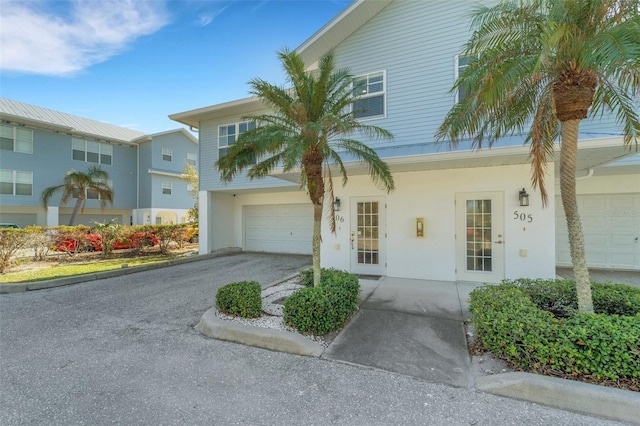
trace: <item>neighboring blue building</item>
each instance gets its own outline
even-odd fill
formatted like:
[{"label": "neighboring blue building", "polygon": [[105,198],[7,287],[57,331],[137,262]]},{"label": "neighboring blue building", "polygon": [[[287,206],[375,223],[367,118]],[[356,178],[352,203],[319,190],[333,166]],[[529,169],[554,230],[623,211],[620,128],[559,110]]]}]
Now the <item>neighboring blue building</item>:
[{"label": "neighboring blue building", "polygon": [[7,99],[0,98],[0,222],[11,222],[22,226],[67,224],[75,201],[60,206],[60,194],[53,197],[47,210],[41,206],[40,195],[46,187],[61,184],[65,173],[72,168],[81,171],[95,165],[108,172],[114,193],[114,203],[102,209],[96,195],[88,193],[84,214],[77,217],[76,224],[90,224],[116,219],[121,224],[180,223],[186,221],[186,212],[194,203],[192,191],[180,176],[187,163],[198,164],[198,140],[183,128],[150,135],[137,131]]},{"label": "neighboring blue building", "polygon": [[[335,236],[323,225],[322,246],[322,266],[342,268],[355,273],[449,281],[462,280],[492,282],[518,277],[554,277],[556,262],[565,263],[563,240],[558,240],[556,260],[556,216],[560,223],[563,211],[556,201],[554,164],[550,164],[547,179],[551,206],[542,208],[539,195],[531,187],[529,149],[518,134],[488,149],[474,151],[463,145],[454,150],[434,143],[434,136],[446,113],[457,101],[457,94],[449,91],[465,61],[458,55],[470,35],[469,15],[472,3],[466,0],[433,1],[413,0],[355,1],[296,49],[311,71],[321,56],[332,50],[338,67],[348,67],[357,79],[366,81],[367,91],[362,100],[369,110],[360,119],[391,131],[395,136],[394,142],[369,142],[393,171],[397,190],[387,195],[370,182],[366,168],[356,162],[346,163],[350,178],[345,188],[338,179],[334,183],[335,193],[340,202]],[[264,180],[249,181],[244,175],[225,185],[214,168],[206,168],[200,173],[200,253],[233,246],[249,250],[300,253],[311,253],[312,206],[297,174],[275,174]],[[578,190],[587,192],[596,218],[586,224],[587,258],[594,266],[640,270],[640,176],[637,164],[605,169],[603,165],[630,155],[623,147],[622,130],[611,116],[582,122],[578,158],[578,173],[589,178],[581,181]],[[199,130],[201,160],[212,165],[247,125],[242,117],[265,111],[260,99],[248,98],[170,115],[172,119]],[[530,194],[530,206],[521,207],[518,196],[523,187]]]}]

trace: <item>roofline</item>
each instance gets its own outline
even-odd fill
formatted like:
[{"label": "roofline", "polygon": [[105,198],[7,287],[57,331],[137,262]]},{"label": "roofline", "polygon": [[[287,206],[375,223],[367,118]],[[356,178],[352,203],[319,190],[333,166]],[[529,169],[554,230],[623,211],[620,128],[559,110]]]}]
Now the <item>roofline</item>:
[{"label": "roofline", "polygon": [[251,97],[200,108],[179,113],[172,114],[168,116],[171,120],[179,122],[194,128],[199,128],[199,122],[212,118],[220,117],[219,113],[224,110],[225,114],[231,116],[231,115],[246,114],[256,110],[263,102],[257,97]]},{"label": "roofline", "polygon": [[155,133],[147,135],[150,138],[152,138],[169,134],[174,133],[181,133],[188,138],[192,142],[196,144],[197,146],[198,142],[198,139],[193,136],[190,132],[183,128],[178,128],[170,130]]},{"label": "roofline", "polygon": [[14,123],[27,125],[31,127],[41,128],[40,129],[66,133],[77,136],[88,137],[93,139],[130,145],[135,145],[135,140],[125,140],[116,138],[108,137],[104,135],[85,132],[80,131],[72,127],[59,125],[57,124],[39,120],[35,120],[28,118],[5,113],[0,113],[0,119]]}]

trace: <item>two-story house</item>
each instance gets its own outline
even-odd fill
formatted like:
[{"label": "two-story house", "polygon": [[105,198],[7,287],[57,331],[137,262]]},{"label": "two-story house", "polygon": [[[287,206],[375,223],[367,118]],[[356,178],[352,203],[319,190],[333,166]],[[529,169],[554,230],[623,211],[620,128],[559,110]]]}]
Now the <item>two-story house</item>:
[{"label": "two-story house", "polygon": [[106,222],[114,219],[123,224],[180,223],[186,221],[186,212],[194,203],[193,190],[180,176],[188,163],[198,165],[198,140],[184,128],[155,134],[149,134],[0,97],[0,221],[21,225],[67,225],[76,200],[60,205],[61,192],[52,198],[47,209],[42,208],[39,196],[46,187],[62,184],[65,173],[69,170],[85,171],[91,166],[98,166],[107,171],[114,194],[113,204],[103,209],[97,195],[88,191],[84,213],[78,216],[75,224],[91,225],[97,222]]},{"label": "two-story house", "polygon": [[[462,280],[490,282],[519,277],[554,277],[556,263],[567,262],[562,237],[556,245],[556,223],[562,223],[563,215],[553,183],[557,173],[552,163],[547,176],[551,205],[543,209],[539,194],[531,187],[529,152],[522,134],[506,138],[491,149],[473,150],[463,144],[454,150],[433,141],[436,130],[458,97],[449,91],[465,61],[458,55],[469,36],[469,1],[357,0],[296,49],[311,70],[322,55],[333,50],[337,66],[349,68],[356,78],[367,82],[363,100],[368,110],[358,118],[391,131],[396,136],[393,142],[369,141],[369,145],[388,163],[394,175],[397,190],[387,195],[372,184],[365,168],[357,162],[345,163],[350,177],[346,187],[334,181],[336,199],[324,202],[338,204],[336,236],[323,226],[321,254],[323,266],[349,270],[354,273],[449,281]],[[225,185],[213,164],[249,125],[242,117],[263,111],[260,99],[247,98],[170,115],[175,120],[199,130],[201,167],[200,172],[200,253],[232,245],[247,250],[299,253],[311,253],[312,206],[297,174],[274,174],[266,179],[251,181],[242,175]],[[579,188],[584,205],[597,211],[598,218],[585,218],[588,259],[601,258],[597,266],[640,269],[640,245],[638,241],[640,201],[640,183],[637,164],[614,168],[600,167],[630,154],[623,148],[622,131],[611,116],[582,122],[578,158]],[[522,190],[530,197],[528,205],[519,197]]]}]

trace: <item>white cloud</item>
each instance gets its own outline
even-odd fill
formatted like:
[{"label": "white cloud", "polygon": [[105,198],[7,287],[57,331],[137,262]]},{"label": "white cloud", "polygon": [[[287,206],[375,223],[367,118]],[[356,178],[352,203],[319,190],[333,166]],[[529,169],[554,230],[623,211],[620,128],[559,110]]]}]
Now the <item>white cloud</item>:
[{"label": "white cloud", "polygon": [[126,49],[129,44],[139,37],[153,33],[168,23],[164,2],[157,1],[125,0],[108,0],[96,1],[76,0],[63,4],[70,8],[66,17],[61,16],[61,9],[55,13],[45,7],[50,4],[42,1],[26,2],[1,0],[0,7],[2,11],[0,18],[0,70],[49,75],[69,75],[93,65],[104,61]]},{"label": "white cloud", "polygon": [[198,16],[197,25],[200,27],[204,27],[210,24],[214,19],[225,11],[228,7],[228,5],[227,5],[216,11],[211,11],[199,14]]}]

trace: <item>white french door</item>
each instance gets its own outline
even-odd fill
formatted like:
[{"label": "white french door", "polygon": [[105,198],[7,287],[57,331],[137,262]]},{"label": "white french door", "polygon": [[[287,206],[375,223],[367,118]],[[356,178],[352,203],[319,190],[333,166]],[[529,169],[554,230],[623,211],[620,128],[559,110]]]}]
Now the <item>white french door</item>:
[{"label": "white french door", "polygon": [[460,193],[456,195],[456,279],[464,281],[490,282],[496,283],[504,279],[504,229],[503,192],[483,192],[481,193]]},{"label": "white french door", "polygon": [[351,198],[351,228],[350,232],[351,272],[356,274],[385,275],[386,271],[386,238],[385,215],[386,206],[384,198],[380,197],[372,198],[358,198]]}]

